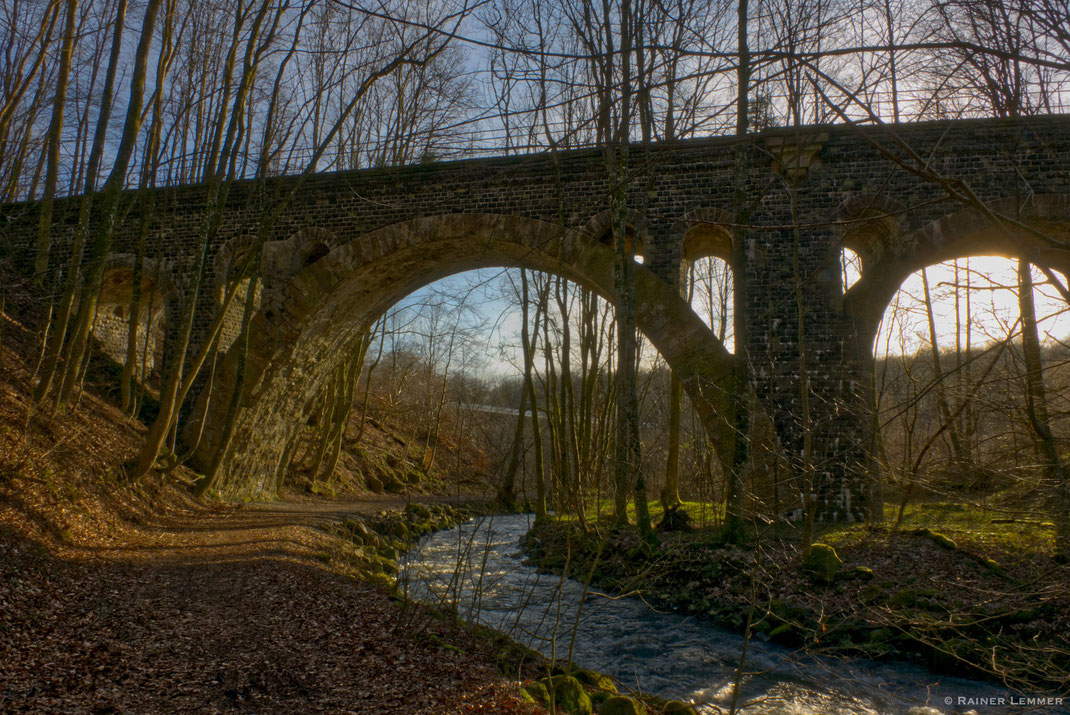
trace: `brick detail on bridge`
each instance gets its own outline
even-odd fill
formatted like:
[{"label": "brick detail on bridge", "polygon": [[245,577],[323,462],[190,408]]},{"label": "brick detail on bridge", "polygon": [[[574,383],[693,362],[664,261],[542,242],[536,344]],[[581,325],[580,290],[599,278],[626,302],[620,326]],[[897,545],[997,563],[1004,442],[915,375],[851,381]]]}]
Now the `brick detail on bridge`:
[{"label": "brick detail on bridge", "polygon": [[[745,307],[754,390],[772,420],[784,456],[801,471],[803,441],[809,435],[821,518],[857,520],[864,516],[869,433],[867,386],[875,331],[886,305],[907,275],[928,264],[969,255],[1021,256],[1070,274],[1070,118],[1047,117],[1018,121],[976,120],[861,129],[843,126],[772,131],[748,139],[747,195],[755,208],[745,235],[749,297]],[[227,492],[255,495],[273,491],[284,447],[313,406],[332,370],[365,326],[407,293],[449,274],[482,266],[525,266],[562,275],[612,297],[612,251],[605,243],[609,182],[600,151],[488,159],[236,183],[230,188],[222,226],[212,238],[209,286],[196,306],[194,343],[205,341],[232,269],[246,255],[265,213],[293,194],[274,223],[265,249],[236,440],[225,462]],[[633,221],[646,260],[637,272],[639,325],[679,373],[714,442],[723,447],[732,436],[722,389],[730,356],[675,291],[682,262],[712,255],[730,257],[734,139],[706,139],[631,149],[628,204],[646,215]],[[146,321],[148,340],[160,322],[166,335],[188,287],[204,219],[206,187],[187,186],[157,191],[143,282],[161,306]],[[218,431],[235,378],[235,349],[220,359],[213,386],[204,386],[183,430],[203,465],[218,443]],[[0,248],[27,266],[36,233],[35,205],[0,206]],[[1007,219],[999,221],[950,197],[944,187],[893,160],[905,156],[907,145],[939,176],[963,182]],[[140,218],[137,195],[131,194],[114,243],[115,265],[131,265]],[[63,266],[76,213],[72,202],[59,202],[52,265]],[[863,257],[863,278],[845,294],[841,284],[838,250],[845,244]],[[234,341],[241,312],[239,300],[225,319],[220,354]],[[110,318],[100,327],[107,345],[124,327]],[[801,389],[803,371],[809,386],[809,422],[804,424]],[[102,311],[121,305],[121,296],[102,301]]]}]

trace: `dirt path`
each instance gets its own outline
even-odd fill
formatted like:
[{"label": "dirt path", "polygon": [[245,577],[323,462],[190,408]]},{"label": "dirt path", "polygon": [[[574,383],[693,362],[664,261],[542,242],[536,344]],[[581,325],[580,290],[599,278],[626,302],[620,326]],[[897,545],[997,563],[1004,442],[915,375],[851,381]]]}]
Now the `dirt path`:
[{"label": "dirt path", "polygon": [[497,675],[492,647],[427,615],[402,610],[381,591],[342,575],[331,554],[338,544],[318,526],[341,517],[375,512],[406,502],[394,497],[345,502],[287,502],[166,514],[96,547],[80,547],[58,559],[45,549],[2,532],[0,556],[0,712],[341,712],[384,713],[523,712],[515,687]]}]

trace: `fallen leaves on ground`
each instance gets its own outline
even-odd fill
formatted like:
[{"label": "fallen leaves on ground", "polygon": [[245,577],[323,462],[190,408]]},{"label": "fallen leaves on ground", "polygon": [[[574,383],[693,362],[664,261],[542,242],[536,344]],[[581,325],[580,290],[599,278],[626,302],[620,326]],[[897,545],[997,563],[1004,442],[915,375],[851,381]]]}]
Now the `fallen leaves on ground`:
[{"label": "fallen leaves on ground", "polygon": [[[201,529],[205,546],[159,547],[160,558],[152,558],[153,546],[131,546],[129,559],[59,560],[35,543],[6,537],[0,544],[0,711],[53,712],[337,712],[388,713],[525,712],[512,684],[498,676],[490,647],[470,634],[414,609],[406,613],[385,594],[363,583],[296,560],[278,550],[274,530],[295,528],[273,524],[257,529],[255,519],[228,533],[226,519],[204,518]],[[430,634],[460,650],[442,649]],[[250,537],[266,547],[249,546]]]}]

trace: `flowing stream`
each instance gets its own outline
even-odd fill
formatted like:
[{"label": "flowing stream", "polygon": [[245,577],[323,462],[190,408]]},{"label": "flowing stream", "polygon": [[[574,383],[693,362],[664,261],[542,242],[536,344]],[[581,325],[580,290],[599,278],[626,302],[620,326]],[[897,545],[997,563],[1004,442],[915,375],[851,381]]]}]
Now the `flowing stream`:
[{"label": "flowing stream", "polygon": [[[482,518],[426,537],[406,558],[398,584],[416,599],[458,609],[460,617],[487,625],[551,657],[574,660],[579,666],[610,674],[625,689],[702,704],[702,713],[728,712],[744,642],[743,637],[694,618],[655,611],[637,598],[615,598],[593,591],[585,592],[582,583],[525,567],[518,542],[530,526],[527,514]],[[913,711],[912,715],[947,713],[1069,713],[1070,708],[1056,705],[1039,709],[1022,701],[1026,697],[991,684],[937,675],[908,664],[808,656],[773,644],[752,640],[748,645],[736,706],[745,713],[808,715],[861,714],[892,715]]]}]

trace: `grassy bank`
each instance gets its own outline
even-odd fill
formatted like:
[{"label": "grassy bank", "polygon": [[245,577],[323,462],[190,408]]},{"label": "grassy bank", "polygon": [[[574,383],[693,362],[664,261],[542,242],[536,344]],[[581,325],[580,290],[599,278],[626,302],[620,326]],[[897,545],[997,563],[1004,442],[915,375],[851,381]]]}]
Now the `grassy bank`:
[{"label": "grassy bank", "polygon": [[995,679],[1017,690],[1067,693],[1070,653],[1070,569],[1053,562],[1051,526],[1038,520],[1000,518],[962,505],[932,504],[914,508],[899,529],[856,525],[821,531],[815,540],[830,547],[813,549],[808,561],[798,527],[786,524],[756,527],[747,546],[724,544],[715,527],[661,531],[656,547],[642,543],[634,529],[613,530],[608,522],[589,519],[585,529],[571,518],[548,519],[535,525],[525,541],[524,550],[538,567],[570,575],[607,591],[640,595],[655,608],[696,615],[728,629],[814,653],[885,659],[908,659],[942,673]]}]

